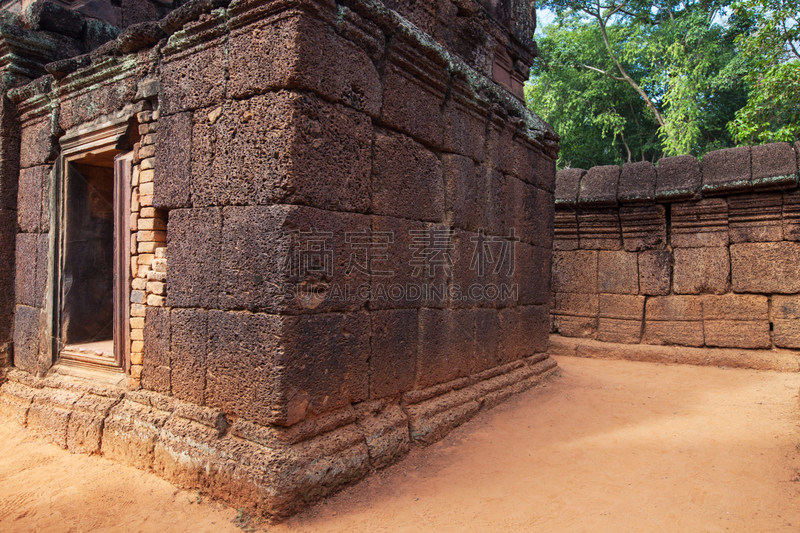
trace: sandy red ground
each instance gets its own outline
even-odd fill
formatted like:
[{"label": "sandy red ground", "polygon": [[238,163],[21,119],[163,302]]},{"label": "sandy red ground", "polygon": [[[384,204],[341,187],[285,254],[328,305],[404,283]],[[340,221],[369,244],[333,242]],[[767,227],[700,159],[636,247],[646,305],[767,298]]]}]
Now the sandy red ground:
[{"label": "sandy red ground", "polygon": [[[372,476],[282,524],[269,526],[245,520],[244,529],[282,532],[523,531],[665,531],[716,531],[755,532],[800,531],[800,410],[798,406],[799,374],[600,360],[559,358],[562,375],[480,416],[431,447],[414,450],[404,461]],[[239,532],[236,510],[175,488],[155,476],[96,457],[78,456],[37,440],[11,421],[0,423],[0,530],[48,532]]]}]

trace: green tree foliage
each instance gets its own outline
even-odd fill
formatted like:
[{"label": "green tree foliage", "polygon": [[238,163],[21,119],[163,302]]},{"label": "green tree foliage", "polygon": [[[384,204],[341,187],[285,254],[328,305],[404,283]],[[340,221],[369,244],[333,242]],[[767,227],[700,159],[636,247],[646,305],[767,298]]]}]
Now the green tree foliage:
[{"label": "green tree foliage", "polygon": [[640,160],[656,160],[665,154],[699,154],[733,144],[726,125],[746,100],[746,89],[741,79],[746,65],[735,56],[735,38],[746,29],[746,25],[734,23],[721,24],[719,15],[728,0],[719,1],[647,3],[631,0],[611,0],[606,4],[584,0],[548,0],[542,5],[555,11],[558,19],[539,40],[540,56],[533,67],[526,94],[530,107],[552,124],[562,137],[561,166],[588,166]]},{"label": "green tree foliage", "polygon": [[736,40],[743,60],[748,66],[745,77],[750,91],[746,105],[736,112],[735,118],[728,126],[736,142],[751,144],[778,141],[792,141],[800,138],[800,25],[800,3],[796,0],[744,0],[733,5],[737,17],[753,22],[751,31],[741,35]]}]

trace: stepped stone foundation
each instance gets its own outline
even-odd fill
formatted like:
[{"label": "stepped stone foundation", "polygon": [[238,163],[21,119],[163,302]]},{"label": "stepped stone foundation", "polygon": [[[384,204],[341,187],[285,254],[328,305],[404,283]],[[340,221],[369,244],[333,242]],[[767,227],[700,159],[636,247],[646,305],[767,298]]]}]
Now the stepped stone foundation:
[{"label": "stepped stone foundation", "polygon": [[[0,233],[0,361],[4,363],[0,412],[72,452],[95,453],[157,473],[183,487],[195,488],[269,516],[280,517],[402,457],[414,443],[431,443],[480,411],[538,383],[557,367],[547,354],[557,135],[523,105],[520,88],[535,52],[533,8],[527,1],[447,0],[425,3],[358,0],[195,0],[132,24],[106,22],[55,4],[36,4],[21,15],[6,14],[0,27],[0,45],[22,53],[5,55],[0,132]],[[65,29],[57,23],[70,17],[79,22]]]},{"label": "stepped stone foundation", "polygon": [[[800,344],[800,234],[797,230],[798,168],[800,144],[777,143],[730,149],[707,154],[701,162],[690,156],[663,158],[656,168],[648,162],[561,171],[557,175],[555,226],[552,279],[552,332],[561,336],[602,341],[597,344],[560,341],[564,353],[599,352],[602,343],[675,347],[660,351],[641,348],[641,358],[644,353],[678,354],[673,360],[696,361],[725,361],[728,366],[796,370]],[[692,356],[690,348],[708,348],[707,356]]]}]

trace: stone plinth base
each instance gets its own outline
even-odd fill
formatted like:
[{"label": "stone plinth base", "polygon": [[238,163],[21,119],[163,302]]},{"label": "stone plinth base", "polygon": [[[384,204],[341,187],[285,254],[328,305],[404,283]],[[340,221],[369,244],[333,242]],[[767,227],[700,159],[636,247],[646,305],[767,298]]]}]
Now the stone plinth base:
[{"label": "stone plinth base", "polygon": [[431,444],[485,408],[493,407],[513,394],[527,390],[547,377],[558,367],[555,361],[543,353],[480,373],[391,399],[355,404],[287,428],[257,425],[242,419],[229,420],[221,412],[148,391],[129,391],[56,375],[41,379],[22,371],[10,370],[0,390],[0,416],[11,418],[47,440],[76,453],[101,454],[107,458],[153,472],[183,488],[194,489],[274,519],[285,517],[339,488],[360,479],[370,471],[397,462],[414,444]]},{"label": "stone plinth base", "polygon": [[697,348],[681,346],[663,346],[639,344],[623,344],[604,342],[587,339],[563,337],[558,335],[551,335],[549,353],[555,356],[561,355],[603,359],[618,359],[662,363],[671,363],[729,367],[790,372],[800,372],[800,358],[797,353],[789,350],[757,350],[714,348]]}]

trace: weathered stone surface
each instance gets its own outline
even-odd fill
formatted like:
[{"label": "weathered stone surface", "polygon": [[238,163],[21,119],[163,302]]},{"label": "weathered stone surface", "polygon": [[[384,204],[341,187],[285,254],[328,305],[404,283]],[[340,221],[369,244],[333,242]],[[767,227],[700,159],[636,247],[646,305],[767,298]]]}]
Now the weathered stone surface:
[{"label": "weathered stone surface", "polygon": [[665,250],[648,250],[639,254],[638,258],[639,280],[639,293],[643,295],[654,296],[665,295],[669,294],[671,283],[671,255],[669,251]]},{"label": "weathered stone surface", "polygon": [[798,168],[796,156],[791,144],[782,142],[755,146],[751,147],[752,167],[752,182],[755,190],[782,190],[796,188],[798,181]]},{"label": "weathered stone surface", "polygon": [[702,298],[693,296],[665,296],[667,297],[649,298],[646,304],[646,319],[658,321],[676,321],[680,320],[695,321],[699,321],[703,319],[702,310]]},{"label": "weathered stone surface", "polygon": [[578,196],[580,189],[581,180],[586,173],[583,169],[576,168],[560,170],[556,173],[555,204],[559,207],[576,207],[578,204]]},{"label": "weathered stone surface", "polygon": [[[330,313],[279,318],[281,326],[279,341],[283,347],[274,354],[275,384],[271,413],[255,413],[256,407],[245,416],[255,422],[263,421],[269,414],[278,425],[291,425],[307,416],[316,415],[368,399],[369,393],[370,322],[367,313]],[[248,373],[260,372],[251,363]],[[209,371],[212,357],[209,353]],[[213,332],[209,322],[209,334]],[[262,400],[258,399],[254,403],[259,404]]]},{"label": "weathered stone surface", "polygon": [[26,17],[30,25],[31,29],[47,31],[73,38],[78,40],[85,25],[84,17],[60,4],[40,1],[32,3],[26,13]]},{"label": "weathered stone surface", "polygon": [[[326,99],[338,102],[376,117],[381,109],[381,86],[375,66],[364,51],[357,46],[336,34],[332,28],[308,16],[299,15],[263,21],[237,29],[231,33],[228,50],[230,65],[229,90],[233,98],[240,98],[254,94],[286,88],[313,91]],[[331,69],[330,64],[337,64],[337,69]]]},{"label": "weathered stone surface", "polygon": [[[444,151],[460,154],[479,162],[484,161],[486,153],[486,127],[489,104],[476,94],[467,82],[456,76],[452,82],[450,97],[446,102],[443,111],[444,132],[443,147]],[[541,183],[542,177],[532,174],[529,181],[534,184]],[[531,158],[533,154],[524,154]],[[519,164],[526,164],[521,160]]]},{"label": "weathered stone surface", "polygon": [[589,293],[598,293],[598,252],[594,251],[578,250],[580,251],[558,252],[553,252],[553,278],[552,287],[554,292]]},{"label": "weathered stone surface", "polygon": [[657,182],[655,194],[658,201],[663,202],[669,202],[694,199],[697,195],[701,185],[702,177],[700,170],[700,165],[696,158],[688,155],[683,156],[667,157],[660,159],[657,169]]},{"label": "weathered stone surface", "polygon": [[528,183],[551,194],[555,192],[555,161],[549,156],[545,155],[537,148],[532,147],[525,137],[520,135],[515,137],[513,146],[515,153],[515,160],[513,174]]},{"label": "weathered stone surface", "polygon": [[773,342],[777,347],[796,349],[800,348],[800,322],[796,319],[787,320],[783,319],[777,319],[773,321],[774,330],[772,336]]},{"label": "weathered stone surface", "polygon": [[162,29],[166,33],[171,34],[181,29],[187,23],[199,19],[201,15],[220,7],[225,7],[229,4],[229,0],[190,0],[168,14],[158,21]]},{"label": "weathered stone surface", "polygon": [[800,292],[800,271],[797,267],[800,262],[800,244],[793,242],[783,242],[771,243],[748,243],[734,244],[730,246],[732,282],[733,291],[739,293],[790,294]]},{"label": "weathered stone surface", "polygon": [[[206,405],[220,409],[224,412],[263,424],[285,421],[285,415],[281,417],[278,388],[275,382],[277,369],[275,358],[281,338],[279,318],[271,315],[254,314],[243,312],[228,312],[210,311],[208,315],[207,372],[205,395]],[[293,421],[302,420],[308,402],[298,397],[297,413],[292,416]]]},{"label": "weathered stone surface", "polygon": [[195,307],[216,308],[219,302],[220,284],[220,265],[222,233],[222,210],[217,208],[179,209],[170,212],[167,231],[168,245],[168,274],[167,305],[173,307]]},{"label": "weathered stone surface", "polygon": [[134,100],[137,88],[137,79],[130,70],[125,78],[120,76],[106,80],[94,86],[92,91],[73,91],[64,95],[61,99],[57,130],[52,133],[53,150],[48,160],[53,161],[58,155],[58,137],[62,134],[59,130],[69,130],[81,124],[97,119],[111,110],[119,110]]},{"label": "weathered stone surface", "polygon": [[[49,117],[32,123],[26,124],[26,127],[22,129],[20,145],[20,168],[26,168],[53,162],[57,154],[55,149],[56,145],[54,134],[52,121]],[[9,189],[7,194],[11,196],[16,196],[16,184],[8,183]],[[11,192],[12,185],[14,187],[13,194]]]},{"label": "weathered stone surface", "polygon": [[14,366],[29,373],[36,375],[39,370],[39,348],[38,344],[39,332],[39,309],[23,305],[17,305],[15,310],[14,319]]},{"label": "weathered stone surface", "polygon": [[[18,195],[19,180],[18,180],[20,167],[19,162],[20,146],[20,142],[19,138],[0,137],[0,172],[2,172],[2,178],[0,178],[0,209],[7,209],[12,210],[17,209]],[[0,106],[0,113],[4,110]],[[2,119],[0,119],[0,127],[2,124]]]},{"label": "weathered stone surface", "polygon": [[785,240],[796,241],[800,241],[800,191],[794,190],[794,191],[782,193],[782,235]]},{"label": "weathered stone surface", "polygon": [[671,243],[673,247],[690,247],[727,246],[729,242],[728,229],[728,203],[723,199],[705,199],[697,202],[675,203],[671,205]]},{"label": "weathered stone surface", "polygon": [[578,212],[577,217],[578,221],[579,243],[581,249],[592,250],[620,250],[622,246],[622,236],[618,210],[614,209],[596,209],[584,208]]},{"label": "weathered stone surface", "polygon": [[604,166],[596,166],[589,169],[581,179],[578,200],[579,206],[597,208],[617,206],[617,192],[620,173],[620,168],[615,165],[608,165]]},{"label": "weathered stone surface", "polygon": [[192,199],[195,206],[218,205],[265,205],[275,203],[301,204],[339,211],[366,211],[369,205],[370,187],[372,128],[368,116],[337,104],[329,104],[310,94],[282,91],[253,97],[248,100],[228,102],[218,108],[208,108],[195,112],[192,139]]},{"label": "weathered stone surface", "polygon": [[591,317],[581,317],[565,316],[555,315],[553,327],[554,331],[566,337],[594,338],[596,334],[598,326],[598,319]]},{"label": "weathered stone surface", "polygon": [[374,311],[370,313],[371,329],[371,355],[369,362],[370,399],[378,399],[407,391],[413,388],[417,356],[417,310],[390,310]]},{"label": "weathered stone surface", "polygon": [[505,109],[495,103],[492,110],[486,135],[486,151],[485,164],[507,175],[514,175],[515,166],[514,141],[515,128],[507,122],[509,118]]},{"label": "weathered stone surface", "polygon": [[554,216],[554,232],[553,249],[566,251],[569,250],[577,250],[579,247],[579,238],[577,214],[570,209],[556,209]]},{"label": "weathered stone surface", "polygon": [[635,253],[620,251],[600,251],[598,257],[598,271],[597,275],[599,292],[603,293],[626,294],[638,294],[639,289],[638,276],[638,259]]},{"label": "weathered stone surface", "polygon": [[412,439],[417,442],[430,443],[441,438],[455,428],[473,416],[480,408],[477,391],[466,389],[448,391],[439,398],[435,398],[405,407],[409,417],[409,432]]},{"label": "weathered stone surface", "polygon": [[[434,226],[420,222],[397,218],[374,216],[370,217],[372,234],[377,242],[386,244],[386,258],[381,258],[374,254],[370,269],[367,264],[366,251],[348,247],[350,254],[355,253],[352,263],[370,274],[370,293],[362,300],[369,300],[370,309],[433,307],[443,307],[447,301],[447,294],[432,294],[430,290],[423,293],[421,286],[427,283],[439,286],[446,281],[447,277],[444,267],[447,262],[446,253],[458,254],[460,247],[457,230],[455,239],[447,238],[451,233],[447,230],[434,232]],[[444,250],[436,259],[422,253],[426,242],[435,235],[439,236],[445,244],[454,240],[455,251]],[[450,255],[455,262],[452,270],[455,283],[464,283],[464,276],[460,273],[470,264],[455,255]],[[427,269],[430,264],[433,270],[431,277]],[[399,285],[403,290],[398,294],[395,285]],[[351,240],[357,244],[358,238]]]},{"label": "weathered stone surface", "polygon": [[617,195],[619,202],[623,205],[646,205],[654,203],[657,177],[656,169],[651,162],[647,161],[632,163],[627,163],[623,165],[620,177]]},{"label": "weathered stone surface", "polygon": [[[409,137],[387,131],[378,130],[375,137],[373,175],[372,211],[376,214],[434,222],[439,222],[444,219],[445,195],[441,162],[434,154]],[[424,190],[424,194],[419,193]]]},{"label": "weathered stone surface", "polygon": [[486,218],[487,228],[486,233],[498,236],[506,235],[506,229],[511,225],[508,223],[509,217],[507,212],[509,203],[507,181],[511,178],[494,169],[484,166],[478,167],[478,172],[485,174],[485,180],[487,184],[487,203]]},{"label": "weathered stone surface", "polygon": [[150,20],[128,25],[125,30],[121,33],[117,39],[117,46],[119,51],[123,54],[128,54],[142,49],[151,47],[159,42],[161,39],[167,37],[157,22]]},{"label": "weathered stone surface", "polygon": [[39,235],[32,233],[17,233],[16,246],[16,303],[31,306],[40,307],[41,303],[37,301],[36,281],[37,269],[38,247]]},{"label": "weathered stone surface", "polygon": [[171,392],[170,383],[171,379],[170,356],[170,314],[168,309],[161,307],[147,307],[144,331],[144,343],[143,366],[141,380],[143,388],[157,392],[169,394]]},{"label": "weathered stone surface", "polygon": [[752,187],[751,165],[750,146],[745,146],[715,151],[708,153],[704,156],[701,164],[703,179],[702,191],[704,195],[718,195],[749,191]]},{"label": "weathered stone surface", "polygon": [[732,349],[718,348],[671,346],[653,346],[641,345],[629,346],[612,343],[553,337],[550,345],[558,345],[559,354],[596,358],[621,359],[665,364],[685,364],[781,371],[786,372],[797,372],[800,366],[795,355],[785,351]]},{"label": "weathered stone surface", "polygon": [[783,320],[800,319],[800,295],[790,295],[786,296],[780,295],[774,295],[771,297],[770,316],[770,320]]},{"label": "weathered stone surface", "polygon": [[0,343],[5,343],[12,340],[13,330],[13,312],[15,303],[15,268],[16,242],[16,212],[8,210],[0,210],[0,286],[5,289],[0,293]]},{"label": "weathered stone surface", "polygon": [[703,327],[703,321],[654,321],[648,320],[645,322],[643,344],[692,346],[696,347],[703,346],[704,342]]},{"label": "weathered stone surface", "polygon": [[159,140],[156,144],[156,154],[153,201],[154,207],[169,209],[191,206],[191,183],[192,113],[184,112],[179,114],[161,117],[158,122],[159,134]]},{"label": "weathered stone surface", "polygon": [[0,414],[16,422],[22,426],[27,425],[27,415],[33,399],[38,389],[33,388],[23,384],[12,381],[8,381],[0,387]]},{"label": "weathered stone surface", "polygon": [[389,465],[397,461],[407,453],[410,447],[410,437],[407,417],[399,405],[390,405],[384,406],[382,402],[366,402],[356,407],[358,419],[358,424],[366,438],[370,462],[373,468],[381,468]]},{"label": "weathered stone surface", "polygon": [[640,321],[643,319],[645,300],[644,296],[610,294],[600,294],[599,301],[599,314],[600,318]]},{"label": "weathered stone surface", "polygon": [[419,335],[416,371],[416,387],[421,388],[428,387],[469,375],[475,369],[475,314],[469,310],[419,309]]},{"label": "weathered stone surface", "polygon": [[134,401],[129,394],[123,401],[111,408],[109,416],[105,419],[101,451],[106,458],[143,469],[150,469],[153,464],[153,452],[161,429],[168,418],[171,412],[146,403]]},{"label": "weathered stone surface", "polygon": [[599,310],[599,295],[595,293],[593,294],[569,293],[558,293],[554,293],[555,299],[553,310],[554,314],[590,317],[594,317],[598,316]]},{"label": "weathered stone surface", "polygon": [[[673,276],[673,293],[678,294],[698,294],[702,293],[723,294],[730,290],[731,268],[731,262],[728,249],[724,247],[711,247],[709,248],[677,248],[673,250],[674,263]],[[735,292],[743,292],[738,290],[734,287]]]},{"label": "weathered stone surface", "polygon": [[118,402],[119,397],[106,397],[85,393],[72,404],[67,431],[66,446],[72,453],[99,454],[100,450],[105,419],[111,407]]},{"label": "weathered stone surface", "polygon": [[394,40],[387,50],[382,79],[383,91],[380,121],[388,126],[411,136],[426,145],[440,149],[443,143],[444,127],[442,113],[446,89],[449,77],[445,70],[445,65],[439,63],[411,48],[402,37]]},{"label": "weathered stone surface", "polygon": [[507,177],[506,182],[507,189],[506,222],[506,229],[501,235],[508,235],[508,231],[513,229],[516,236],[523,242],[550,249],[552,245],[554,210],[553,197],[548,193],[513,177]]},{"label": "weathered stone surface", "polygon": [[735,294],[728,294],[717,296],[708,295],[703,297],[703,314],[704,320],[743,320],[747,321],[760,320],[768,320],[768,314],[769,302],[766,296]]},{"label": "weathered stone surface", "polygon": [[210,312],[208,320],[208,340],[206,404],[260,424],[291,425],[309,416],[367,399],[369,384],[369,321],[366,314],[347,314],[331,313],[290,317],[233,312]]},{"label": "weathered stone surface", "polygon": [[500,347],[500,318],[499,311],[492,309],[477,309],[472,311],[475,322],[475,365],[474,372],[479,372],[496,367],[501,364],[505,359]]},{"label": "weathered stone surface", "polygon": [[220,104],[224,100],[226,89],[225,73],[228,65],[226,54],[226,37],[205,41],[200,47],[190,51],[166,57],[162,68],[161,83],[162,97],[160,101],[162,113],[168,115],[176,113]]},{"label": "weathered stone surface", "polygon": [[629,344],[638,344],[641,340],[643,324],[641,320],[626,320],[610,318],[604,318],[600,317],[597,334],[597,340],[607,342],[611,342]]},{"label": "weathered stone surface", "polygon": [[171,393],[177,398],[200,405],[204,405],[204,392],[206,384],[206,342],[208,337],[207,324],[207,311],[200,309],[172,309],[170,316],[170,345],[169,352]]},{"label": "weathered stone surface", "polygon": [[[223,224],[220,307],[226,309],[248,309],[254,311],[302,313],[360,309],[366,302],[352,297],[360,286],[369,284],[370,280],[365,258],[360,256],[360,249],[350,246],[354,242],[358,244],[358,237],[372,239],[370,216],[327,211],[301,206],[254,206],[250,207],[226,207],[223,212]],[[376,270],[390,266],[376,260],[373,266]]]},{"label": "weathered stone surface", "polygon": [[757,193],[748,195],[735,195],[728,198],[729,209],[728,214],[729,236],[731,243],[748,242],[760,242],[779,241],[783,239],[783,230],[781,218],[782,208],[782,197],[780,193]]},{"label": "weathered stone surface", "polygon": [[519,294],[518,304],[523,305],[535,305],[548,303],[551,293],[552,249],[535,246],[530,246],[523,243],[515,243],[516,256],[512,281],[516,284]]},{"label": "weathered stone surface", "polygon": [[548,316],[549,312],[547,305],[537,306],[517,306],[499,310],[499,337],[500,341],[499,358],[503,363],[513,361],[546,351],[548,344],[549,320]]},{"label": "weathered stone surface", "polygon": [[68,426],[72,407],[77,400],[81,398],[82,394],[77,392],[61,389],[44,388],[37,392],[34,397],[27,416],[27,426],[30,431],[46,440],[63,448],[67,448]]},{"label": "weathered stone surface", "polygon": [[38,307],[45,307],[46,303],[45,291],[47,286],[48,278],[48,264],[49,238],[48,234],[39,234],[37,237],[37,246],[36,271],[34,295],[34,305]]},{"label": "weathered stone surface", "polygon": [[451,217],[453,226],[474,232],[486,227],[486,194],[487,190],[486,173],[477,170],[472,160],[466,157],[454,154],[443,154],[441,159],[444,183],[444,205],[445,213]]},{"label": "weathered stone surface", "polygon": [[[444,286],[451,285],[455,292],[448,295],[449,306],[455,308],[494,307],[504,307],[518,303],[519,297],[519,290],[501,293],[500,288],[509,288],[523,278],[528,282],[535,272],[541,272],[541,264],[536,264],[538,258],[533,256],[534,247],[523,243],[479,233],[464,232],[456,229],[452,242],[454,249],[451,255],[452,261],[452,274],[438,277],[435,282]],[[542,286],[530,283],[528,290],[542,290]],[[519,261],[525,262],[533,271],[523,272],[524,267]],[[527,297],[542,297],[528,292]],[[426,263],[434,262],[431,257]],[[425,281],[424,277],[415,281]]]},{"label": "weathered stone surface", "polygon": [[771,346],[769,322],[765,320],[761,321],[726,320],[704,320],[704,329],[705,345],[715,347],[741,348],[752,349],[765,349]]},{"label": "weathered stone surface", "polygon": [[647,344],[668,345],[702,346],[704,342],[703,329],[702,298],[695,296],[665,296],[647,299],[645,311],[645,329],[643,342]]},{"label": "weathered stone surface", "polygon": [[[49,196],[44,196],[45,192],[49,192],[50,166],[44,165],[21,170],[19,174],[19,181],[18,200],[15,205],[18,213],[18,224],[21,232],[30,233],[46,231],[49,229],[43,225],[46,221],[43,214],[43,210],[49,211]],[[0,198],[0,204],[4,203]]]},{"label": "weathered stone surface", "polygon": [[146,0],[121,0],[122,22],[123,27],[127,27],[131,25],[149,21],[154,21],[157,17],[156,5]]},{"label": "weathered stone surface", "polygon": [[666,245],[667,235],[665,207],[661,205],[643,207],[621,207],[619,211],[624,250],[631,252],[655,249],[663,249]]}]

